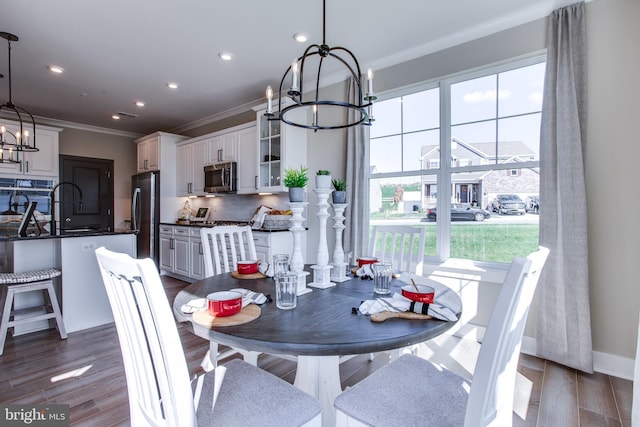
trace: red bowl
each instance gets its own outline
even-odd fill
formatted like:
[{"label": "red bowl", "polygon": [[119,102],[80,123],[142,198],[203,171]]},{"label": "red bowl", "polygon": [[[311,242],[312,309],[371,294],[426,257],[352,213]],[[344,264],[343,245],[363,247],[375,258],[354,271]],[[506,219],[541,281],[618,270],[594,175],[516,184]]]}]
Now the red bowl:
[{"label": "red bowl", "polygon": [[236,314],[242,309],[242,294],[234,291],[221,291],[219,292],[215,292],[207,295],[207,309],[210,314],[215,317],[224,317]]},{"label": "red bowl", "polygon": [[369,264],[373,264],[378,262],[378,259],[374,257],[359,257],[361,258],[357,258],[358,268],[360,268],[364,265]]},{"label": "red bowl", "polygon": [[258,272],[258,261],[238,261],[237,264],[237,270],[239,274],[253,274],[257,272]]},{"label": "red bowl", "polygon": [[401,288],[402,295],[407,298],[413,301],[425,303],[433,303],[434,299],[434,288],[430,287],[430,286],[418,284],[417,286],[420,292],[417,292],[413,285],[406,285]]}]

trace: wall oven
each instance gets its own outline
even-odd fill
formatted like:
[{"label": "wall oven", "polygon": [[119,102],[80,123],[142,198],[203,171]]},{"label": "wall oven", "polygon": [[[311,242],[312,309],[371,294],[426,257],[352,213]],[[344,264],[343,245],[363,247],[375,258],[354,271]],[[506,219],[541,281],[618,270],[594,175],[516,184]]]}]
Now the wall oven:
[{"label": "wall oven", "polygon": [[204,167],[205,181],[205,186],[204,191],[208,193],[221,193],[236,192],[237,178],[237,162],[226,162],[206,166]]}]

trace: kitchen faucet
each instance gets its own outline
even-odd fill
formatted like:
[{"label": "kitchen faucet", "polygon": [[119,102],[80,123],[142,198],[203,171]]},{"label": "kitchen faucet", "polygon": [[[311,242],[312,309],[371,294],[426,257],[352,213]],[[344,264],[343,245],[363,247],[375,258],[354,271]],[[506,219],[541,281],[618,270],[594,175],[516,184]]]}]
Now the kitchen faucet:
[{"label": "kitchen faucet", "polygon": [[[55,204],[56,203],[55,196],[55,190],[59,187],[63,185],[70,185],[78,190],[80,200],[78,202],[78,207],[79,211],[83,211],[83,200],[82,191],[79,186],[72,182],[67,182],[63,181],[54,186],[51,191],[51,212],[50,231],[50,235],[54,236],[57,234],[56,227],[56,220],[55,211],[56,213]],[[72,203],[76,202],[72,199]]]}]

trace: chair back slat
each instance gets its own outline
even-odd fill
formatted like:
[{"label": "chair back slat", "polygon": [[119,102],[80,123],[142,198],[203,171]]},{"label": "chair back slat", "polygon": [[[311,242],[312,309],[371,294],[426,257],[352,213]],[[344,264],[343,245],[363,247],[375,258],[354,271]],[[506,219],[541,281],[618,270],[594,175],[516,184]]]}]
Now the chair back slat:
[{"label": "chair back slat", "polygon": [[506,275],[487,326],[486,331],[477,360],[465,416],[465,427],[511,425],[516,372],[524,330],[529,310],[538,281],[539,275],[549,254],[549,249],[540,246],[537,251],[525,258],[515,257]]},{"label": "chair back slat", "polygon": [[390,263],[397,270],[422,275],[423,271],[426,236],[426,227],[420,227],[397,225],[375,225],[372,229],[369,245],[368,255],[375,256],[382,262]]},{"label": "chair back slat", "polygon": [[232,226],[219,226],[208,228],[203,228],[200,230],[202,242],[203,250],[205,277],[231,272],[236,269],[236,265],[239,260],[257,260],[257,256],[252,231],[250,226]]},{"label": "chair back slat", "polygon": [[151,259],[136,260],[125,254],[115,253],[101,247],[96,252],[101,274],[111,306],[122,351],[129,396],[131,425],[177,426],[186,425],[195,425],[195,410],[186,361],[171,309],[155,265]]}]

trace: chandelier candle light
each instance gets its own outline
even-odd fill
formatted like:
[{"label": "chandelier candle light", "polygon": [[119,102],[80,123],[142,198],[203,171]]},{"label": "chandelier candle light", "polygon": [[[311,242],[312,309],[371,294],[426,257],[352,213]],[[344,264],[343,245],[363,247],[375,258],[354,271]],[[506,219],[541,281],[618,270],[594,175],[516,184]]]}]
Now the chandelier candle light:
[{"label": "chandelier candle light", "polygon": [[[339,46],[331,47],[326,44],[326,0],[323,0],[323,37],[322,44],[313,44],[307,47],[302,56],[294,59],[283,75],[279,85],[277,111],[273,112],[273,99],[274,93],[272,87],[268,86],[266,91],[267,103],[267,110],[265,114],[269,120],[279,120],[290,125],[315,130],[336,129],[345,128],[361,124],[366,125],[371,125],[373,121],[372,110],[372,104],[377,98],[373,91],[373,72],[370,68],[367,73],[368,86],[366,96],[364,96],[361,84],[361,71],[360,66],[355,56],[350,50]],[[330,59],[343,66],[348,76],[352,77],[356,83],[357,89],[357,99],[351,102],[347,99],[329,100],[320,98],[320,80],[321,70],[326,69],[323,62]],[[317,61],[317,71],[315,77],[315,94],[305,94],[303,86],[305,81],[304,72],[310,66],[307,61]],[[304,115],[305,119],[301,120],[287,113],[298,108],[303,108],[311,112],[311,123],[308,122],[309,114]],[[283,87],[289,74],[291,74],[291,87],[283,93]],[[357,114],[333,114],[330,109],[343,111],[350,110]],[[288,103],[283,103],[283,95],[287,96],[294,102]]]},{"label": "chandelier candle light", "polygon": [[[18,36],[5,32],[0,32],[0,36],[6,40],[8,44],[8,101],[4,104],[0,105],[0,113],[7,112],[15,115],[16,124],[14,126],[9,124],[0,124],[0,163],[20,163],[19,152],[35,152],[39,151],[36,145],[36,125],[33,116],[25,109],[14,104],[12,98],[11,49],[11,43],[19,40]],[[31,127],[31,132],[28,128],[26,127]]]}]

